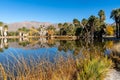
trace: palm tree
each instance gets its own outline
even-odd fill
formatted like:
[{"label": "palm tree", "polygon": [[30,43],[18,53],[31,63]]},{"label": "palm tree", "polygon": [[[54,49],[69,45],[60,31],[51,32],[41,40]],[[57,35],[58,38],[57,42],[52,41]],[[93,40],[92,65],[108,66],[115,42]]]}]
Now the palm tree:
[{"label": "palm tree", "polygon": [[81,22],[83,27],[85,27],[87,25],[88,21],[87,19],[83,18]]},{"label": "palm tree", "polygon": [[55,28],[56,29],[53,25],[49,25],[51,26],[48,26],[47,31],[48,29],[48,36],[53,36],[55,32]]},{"label": "palm tree", "polygon": [[69,26],[67,28],[67,34],[70,35],[74,35],[75,33],[75,26],[74,28],[73,24],[69,24]]},{"label": "palm tree", "polygon": [[18,30],[19,34],[19,36],[22,36],[22,29],[20,27]]},{"label": "palm tree", "polygon": [[59,34],[62,35],[62,32],[63,24],[61,23],[58,24],[59,30]]},{"label": "palm tree", "polygon": [[62,23],[59,23],[58,26],[60,28],[64,27],[63,26]]},{"label": "palm tree", "polygon": [[68,26],[68,23],[64,23],[63,26],[64,29],[66,30]]},{"label": "palm tree", "polygon": [[3,26],[3,22],[0,22],[0,26]]},{"label": "palm tree", "polygon": [[8,30],[8,25],[4,25],[4,30]]},{"label": "palm tree", "polygon": [[94,34],[95,28],[95,27],[97,24],[98,18],[92,15],[91,15],[88,20],[89,27],[91,35],[91,40],[93,41]]},{"label": "palm tree", "polygon": [[9,25],[4,25],[4,36],[7,36],[8,26]]},{"label": "palm tree", "polygon": [[105,12],[102,10],[101,9],[98,13],[98,15],[100,18],[100,23],[102,24],[104,22],[105,18]]},{"label": "palm tree", "polygon": [[2,37],[3,35],[3,28],[2,25],[3,27],[3,22],[0,22],[0,28]]},{"label": "palm tree", "polygon": [[79,27],[80,25],[80,21],[77,19],[73,19],[73,25],[74,23],[75,27]]},{"label": "palm tree", "polygon": [[117,38],[120,37],[120,8],[118,9],[116,9],[112,10],[110,18],[113,18],[111,19],[115,20],[116,26],[116,36]]},{"label": "palm tree", "polygon": [[67,30],[69,29],[67,29],[69,25],[67,24],[69,23],[64,23],[63,26],[63,35],[67,35]]}]

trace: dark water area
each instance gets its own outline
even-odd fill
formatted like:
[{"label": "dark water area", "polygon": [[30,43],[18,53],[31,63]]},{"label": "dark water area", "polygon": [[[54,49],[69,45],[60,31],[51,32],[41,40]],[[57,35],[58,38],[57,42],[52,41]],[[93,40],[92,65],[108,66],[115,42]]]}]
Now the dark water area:
[{"label": "dark water area", "polygon": [[[59,55],[67,56],[70,55],[74,57],[78,57],[82,51],[84,49],[88,49],[88,50],[94,47],[95,48],[99,51],[104,53],[104,55],[110,56],[113,51],[112,52],[112,48],[115,44],[119,43],[119,40],[112,40],[108,39],[96,40],[95,41],[91,43],[91,41],[79,40],[74,40],[76,41],[70,40],[57,40],[53,39],[37,38],[38,39],[34,38],[29,39],[27,38],[22,38],[20,39],[0,39],[0,63],[3,65],[12,66],[17,63],[17,60],[20,60],[24,58],[29,63],[31,59],[34,59],[34,61],[38,61],[38,62],[42,59],[46,59],[52,62],[54,62],[54,58],[58,56]],[[119,61],[116,59],[112,58],[115,63],[116,63],[117,69],[119,69]],[[117,51],[116,53],[118,53]]]}]

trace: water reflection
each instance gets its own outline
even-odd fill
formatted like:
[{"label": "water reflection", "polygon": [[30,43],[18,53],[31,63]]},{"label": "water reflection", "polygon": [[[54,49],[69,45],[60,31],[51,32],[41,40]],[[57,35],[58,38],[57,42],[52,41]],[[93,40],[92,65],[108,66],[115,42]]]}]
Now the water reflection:
[{"label": "water reflection", "polygon": [[[105,53],[105,55],[110,55],[111,52],[112,54],[112,49],[114,45],[115,43],[116,45],[116,41],[102,40],[102,42],[100,42],[97,40],[95,40],[95,41],[91,43],[90,41],[84,40],[74,40],[76,41],[72,40],[67,41],[65,40],[57,40],[53,39],[41,38],[27,38],[11,39],[3,38],[1,39],[0,40],[0,52],[3,53],[5,52],[8,53],[8,52],[5,51],[7,51],[11,48],[15,49],[13,50],[20,49],[25,50],[24,52],[26,52],[26,50],[33,50],[41,49],[45,48],[46,49],[54,47],[55,48],[60,52],[66,52],[64,53],[70,52],[74,54],[72,55],[76,55],[75,56],[79,54],[80,53],[82,49],[90,49],[95,48],[99,50],[100,51]],[[20,50],[19,52],[21,52]]]},{"label": "water reflection", "polygon": [[110,49],[110,51],[113,45],[114,45],[114,41],[106,41],[100,42],[97,40],[95,40],[92,44],[90,41],[76,40],[75,41],[71,40],[57,40],[53,39],[41,38],[22,38],[16,39],[18,38],[14,39],[5,39],[7,38],[3,39],[4,38],[0,39],[0,51],[2,52],[7,49],[11,47],[16,48],[30,49],[45,48],[55,47],[58,48],[59,51],[63,51],[65,52],[70,51],[74,51],[75,54],[78,54],[80,52],[81,48],[87,48],[94,47],[98,47],[103,50],[103,52],[106,50]]},{"label": "water reflection", "polygon": [[[46,58],[50,60],[51,61],[53,61],[56,56],[60,54],[65,56],[67,55],[71,55],[75,57],[81,56],[81,55],[83,52],[85,57],[90,52],[91,57],[92,56],[97,56],[97,54],[92,54],[92,53],[96,52],[94,51],[98,52],[98,54],[98,55],[102,55],[104,54],[99,54],[100,53],[105,53],[105,55],[111,55],[116,56],[114,55],[117,53],[111,54],[112,52],[113,46],[116,44],[118,44],[118,42],[109,40],[102,40],[101,42],[97,40],[91,43],[92,42],[85,40],[87,41],[81,40],[59,40],[43,38],[30,38],[8,39],[4,38],[6,39],[0,39],[0,62],[2,65],[9,66],[14,65],[16,63],[17,59],[21,60],[23,58],[27,61],[29,62],[32,56],[35,62],[36,61],[40,60],[42,58]],[[119,63],[120,65],[120,61],[118,61],[115,57],[112,57],[113,61],[118,64],[116,64],[117,67]]]}]

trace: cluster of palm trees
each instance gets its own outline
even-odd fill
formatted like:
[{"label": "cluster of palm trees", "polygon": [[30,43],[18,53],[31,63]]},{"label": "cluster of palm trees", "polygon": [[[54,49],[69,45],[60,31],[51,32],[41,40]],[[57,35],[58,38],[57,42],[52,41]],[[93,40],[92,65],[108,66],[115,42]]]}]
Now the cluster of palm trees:
[{"label": "cluster of palm trees", "polygon": [[[73,23],[59,23],[58,26],[60,28],[59,33],[59,35],[73,35],[81,37],[85,37],[86,38],[91,37],[91,39],[95,38],[93,37],[102,38],[102,35],[105,34],[105,30],[107,26],[106,22],[105,24],[106,15],[105,17],[105,12],[102,10],[101,9],[98,13],[98,16],[91,15],[88,19],[83,18],[82,21],[80,21],[77,19],[73,19]],[[116,37],[120,37],[120,8],[118,9],[112,10],[110,18],[113,18],[111,19],[115,20],[116,26]]]},{"label": "cluster of palm trees", "polygon": [[[92,15],[87,19],[83,18],[85,19],[82,19],[81,23],[78,19],[73,19],[73,23],[71,24],[67,23],[61,24],[63,23],[59,23],[58,26],[60,29],[60,33],[59,31],[60,35],[71,35],[71,34],[76,36],[81,37],[86,37],[84,36],[91,37],[93,40],[93,38],[95,34],[93,33],[97,32],[98,33],[102,31],[105,25],[105,21],[104,23],[105,19],[105,14],[103,10],[101,10],[98,12],[98,16],[100,17],[97,17],[93,15]],[[72,33],[70,34],[68,33]],[[101,34],[102,36],[102,33]]]}]

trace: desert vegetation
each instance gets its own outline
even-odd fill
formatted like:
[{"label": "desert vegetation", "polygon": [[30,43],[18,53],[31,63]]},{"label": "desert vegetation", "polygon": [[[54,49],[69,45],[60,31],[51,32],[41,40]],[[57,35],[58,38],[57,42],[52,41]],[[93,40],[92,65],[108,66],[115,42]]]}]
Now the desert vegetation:
[{"label": "desert vegetation", "polygon": [[[11,60],[7,60],[7,62],[3,64],[0,64],[0,79],[3,80],[104,80],[105,76],[109,69],[113,67],[113,64],[110,58],[109,60],[108,57],[103,54],[100,49],[96,47],[93,47],[89,49],[87,48],[82,49],[80,53],[76,56],[73,56],[73,54],[65,53],[58,52],[54,58],[52,58],[52,59],[46,56],[47,57],[43,56],[45,57],[37,56],[35,59],[33,56],[29,56],[29,58],[25,58],[21,56],[23,55],[16,56],[12,54],[9,55],[9,58],[13,58]],[[63,54],[65,55],[62,55]]]}]

